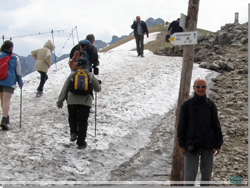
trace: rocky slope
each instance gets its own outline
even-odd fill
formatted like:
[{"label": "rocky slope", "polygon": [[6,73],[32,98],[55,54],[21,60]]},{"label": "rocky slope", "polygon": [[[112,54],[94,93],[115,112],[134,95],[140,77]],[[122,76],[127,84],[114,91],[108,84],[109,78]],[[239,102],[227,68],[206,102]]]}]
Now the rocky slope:
[{"label": "rocky slope", "polygon": [[211,92],[210,96],[215,102],[217,104],[219,116],[221,122],[224,138],[224,143],[222,147],[220,156],[216,157],[215,160],[213,180],[218,181],[224,180],[229,180],[231,176],[240,176],[244,182],[248,180],[248,60],[247,56],[248,48],[248,24],[228,24],[221,28],[222,29],[209,37],[207,36],[200,37],[199,42],[200,44],[197,49],[196,60],[202,60],[199,66],[214,70],[221,73],[218,77],[213,79],[214,85],[210,88]]}]

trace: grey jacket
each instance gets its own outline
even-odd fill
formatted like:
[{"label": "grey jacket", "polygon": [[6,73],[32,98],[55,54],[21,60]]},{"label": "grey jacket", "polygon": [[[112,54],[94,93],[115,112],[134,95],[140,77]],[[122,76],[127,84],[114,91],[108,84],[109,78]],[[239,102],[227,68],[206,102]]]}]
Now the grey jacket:
[{"label": "grey jacket", "polygon": [[[74,73],[73,71],[68,77],[65,82],[57,101],[57,107],[62,107],[64,101],[66,98],[68,106],[69,105],[77,104],[79,105],[83,105],[91,107],[93,98],[90,94],[88,95],[78,95],[68,91],[69,83],[70,85],[70,80]],[[101,89],[101,87],[99,83],[97,78],[92,74],[94,73],[89,72],[90,79],[90,83],[92,83],[92,86],[95,92],[99,92]]]}]

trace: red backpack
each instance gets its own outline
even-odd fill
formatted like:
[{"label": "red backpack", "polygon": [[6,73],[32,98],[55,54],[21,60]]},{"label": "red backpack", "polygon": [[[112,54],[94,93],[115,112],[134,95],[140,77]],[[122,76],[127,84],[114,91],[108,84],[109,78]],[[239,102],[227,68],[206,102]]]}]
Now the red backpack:
[{"label": "red backpack", "polygon": [[8,64],[11,57],[11,56],[8,55],[0,59],[0,80],[3,80],[7,78],[8,70]]}]

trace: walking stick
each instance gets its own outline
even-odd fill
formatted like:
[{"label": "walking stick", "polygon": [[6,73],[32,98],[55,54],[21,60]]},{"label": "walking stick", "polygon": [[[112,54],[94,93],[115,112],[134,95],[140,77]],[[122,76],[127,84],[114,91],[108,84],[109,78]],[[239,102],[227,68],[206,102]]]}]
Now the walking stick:
[{"label": "walking stick", "polygon": [[20,130],[22,125],[22,123],[21,125],[22,119],[22,88],[20,88]]},{"label": "walking stick", "polygon": [[95,92],[95,138],[96,136],[96,129],[97,119],[96,121],[97,113],[97,92]]}]

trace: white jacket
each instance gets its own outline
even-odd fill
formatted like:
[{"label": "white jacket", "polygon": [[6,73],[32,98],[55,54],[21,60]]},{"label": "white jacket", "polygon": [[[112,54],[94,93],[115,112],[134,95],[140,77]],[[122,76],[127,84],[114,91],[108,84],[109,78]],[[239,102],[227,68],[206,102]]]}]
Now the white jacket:
[{"label": "white jacket", "polygon": [[47,73],[51,63],[51,53],[55,48],[55,47],[51,41],[52,40],[48,40],[45,44],[43,48],[38,49],[31,52],[31,55],[36,61],[34,69],[38,71],[44,72]]}]

